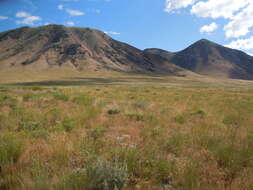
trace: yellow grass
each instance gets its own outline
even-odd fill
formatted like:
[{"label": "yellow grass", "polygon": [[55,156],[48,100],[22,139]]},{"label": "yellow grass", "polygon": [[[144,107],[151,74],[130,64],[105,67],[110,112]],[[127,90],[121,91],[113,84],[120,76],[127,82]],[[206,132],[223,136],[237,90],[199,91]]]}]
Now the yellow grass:
[{"label": "yellow grass", "polygon": [[[86,171],[99,171],[125,184],[122,189],[158,190],[162,189],[223,190],[253,189],[253,87],[252,82],[248,81],[213,79],[204,77],[198,78],[191,76],[186,78],[163,76],[133,75],[108,72],[101,77],[101,73],[83,73],[52,70],[44,73],[18,72],[1,73],[0,104],[0,142],[7,142],[0,147],[0,189],[23,190],[54,189],[97,190],[93,183],[98,184],[95,178],[91,178]],[[111,171],[117,171],[117,176],[110,176]],[[100,163],[111,166],[106,168]],[[126,173],[128,181],[124,178]]]}]

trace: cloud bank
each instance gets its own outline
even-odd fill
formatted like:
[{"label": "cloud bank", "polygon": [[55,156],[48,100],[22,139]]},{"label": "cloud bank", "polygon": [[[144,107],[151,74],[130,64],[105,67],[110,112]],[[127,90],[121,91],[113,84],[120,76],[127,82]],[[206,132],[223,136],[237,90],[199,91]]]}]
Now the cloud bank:
[{"label": "cloud bank", "polygon": [[[243,50],[249,50],[253,52],[253,43],[251,43],[253,36],[247,36],[252,33],[253,23],[253,0],[193,0],[165,0],[165,12],[172,13],[179,9],[189,7],[189,11],[191,14],[201,18],[206,18],[214,20],[219,19],[224,19],[226,23],[223,28],[224,34],[227,39],[232,39],[231,43],[227,45],[227,46]],[[210,33],[217,29],[217,26],[215,22],[211,23],[211,24],[203,26],[200,30],[201,33]]]}]

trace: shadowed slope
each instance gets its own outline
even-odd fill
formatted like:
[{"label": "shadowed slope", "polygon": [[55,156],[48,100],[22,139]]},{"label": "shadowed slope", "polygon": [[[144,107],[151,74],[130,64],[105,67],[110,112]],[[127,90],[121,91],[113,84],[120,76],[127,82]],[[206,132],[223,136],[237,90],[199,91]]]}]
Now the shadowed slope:
[{"label": "shadowed slope", "polygon": [[197,73],[217,77],[229,78],[242,79],[248,79],[253,80],[253,57],[248,55],[244,52],[228,48],[222,46],[207,40],[200,40],[187,48],[179,52],[172,54],[172,53],[157,49],[149,50],[145,50],[154,54],[159,55],[167,59],[168,61],[173,63],[178,66]]},{"label": "shadowed slope", "polygon": [[74,69],[87,71],[91,70],[93,71],[107,69],[116,71],[133,72],[151,72],[173,74],[178,75],[174,72],[185,72],[185,70],[167,62],[167,60],[156,55],[146,53],[136,48],[124,43],[115,40],[98,30],[87,28],[69,28],[59,25],[50,25],[36,28],[30,28],[26,27],[1,33],[0,34],[0,55],[1,67],[26,67],[34,69],[44,69],[52,67],[69,67]]}]

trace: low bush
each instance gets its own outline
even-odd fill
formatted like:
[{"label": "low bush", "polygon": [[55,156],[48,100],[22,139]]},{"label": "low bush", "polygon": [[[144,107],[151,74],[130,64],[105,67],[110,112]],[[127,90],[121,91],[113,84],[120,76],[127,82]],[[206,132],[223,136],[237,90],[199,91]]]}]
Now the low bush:
[{"label": "low bush", "polygon": [[23,130],[27,131],[31,131],[39,129],[41,125],[41,123],[39,122],[27,121],[29,122],[21,122],[17,129],[19,131]]},{"label": "low bush", "polygon": [[120,113],[120,110],[116,109],[110,109],[106,112],[110,115],[115,115]]},{"label": "low bush", "polygon": [[184,124],[186,120],[184,115],[180,114],[176,115],[174,119],[175,119],[176,122],[180,124]]},{"label": "low bush", "polygon": [[31,132],[31,136],[34,138],[38,138],[45,139],[49,136],[49,132],[47,130],[43,129],[39,130],[35,130]]},{"label": "low bush", "polygon": [[75,126],[75,121],[73,120],[64,120],[62,123],[62,125],[66,132],[69,132],[73,130]]},{"label": "low bush", "polygon": [[200,109],[196,111],[192,113],[194,114],[197,115],[203,115],[201,116],[206,115],[206,112]]},{"label": "low bush", "polygon": [[69,97],[61,93],[57,92],[53,91],[55,92],[52,92],[52,96],[53,95],[55,99],[63,101],[66,101],[66,103],[69,99]]},{"label": "low bush", "polygon": [[133,120],[139,121],[152,120],[153,118],[153,116],[148,114],[134,113],[131,113],[127,114],[128,117]]}]

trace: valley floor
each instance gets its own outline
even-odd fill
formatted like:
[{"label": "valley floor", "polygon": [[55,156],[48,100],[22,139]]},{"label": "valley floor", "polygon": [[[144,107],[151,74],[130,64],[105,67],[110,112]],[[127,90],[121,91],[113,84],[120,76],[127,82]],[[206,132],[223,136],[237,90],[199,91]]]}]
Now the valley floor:
[{"label": "valley floor", "polygon": [[21,74],[1,73],[0,81],[0,189],[21,190],[112,190],[116,189],[163,190],[253,190],[253,82],[247,81],[212,79],[208,78],[152,76],[140,75],[128,75],[107,73],[102,77],[98,74],[55,74],[49,74],[34,75],[31,80],[31,73]]}]

